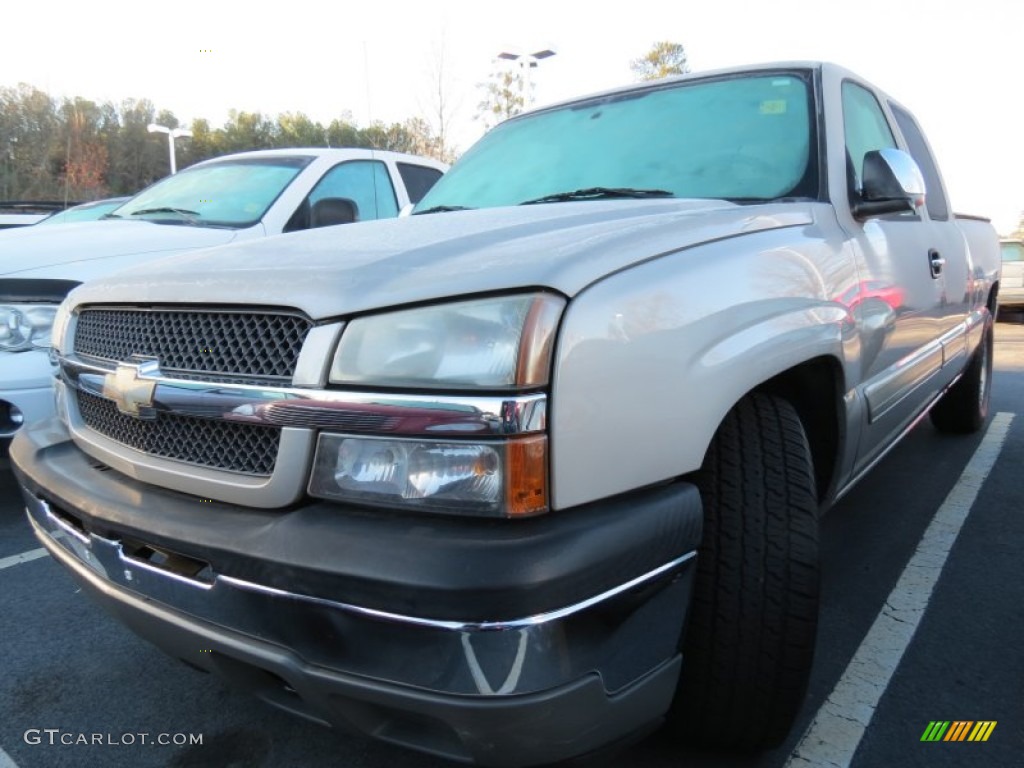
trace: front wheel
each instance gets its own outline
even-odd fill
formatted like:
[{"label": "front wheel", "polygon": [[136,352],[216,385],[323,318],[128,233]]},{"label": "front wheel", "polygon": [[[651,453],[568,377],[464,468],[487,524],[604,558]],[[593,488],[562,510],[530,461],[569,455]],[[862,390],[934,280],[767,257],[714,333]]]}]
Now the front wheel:
[{"label": "front wheel", "polygon": [[754,393],[737,404],[724,420],[695,479],[704,505],[704,536],[698,555],[694,594],[683,644],[683,670],[671,716],[674,729],[687,741],[732,748],[753,749],[774,746],[784,740],[803,701],[813,657],[818,613],[819,568],[817,538],[817,500],[811,455],[800,419],[790,402],[773,396]]},{"label": "front wheel", "polygon": [[930,417],[935,427],[943,432],[964,434],[978,431],[986,421],[989,412],[992,372],[993,332],[993,323],[990,316],[986,321],[983,337],[961,378],[947,391],[931,410]]}]

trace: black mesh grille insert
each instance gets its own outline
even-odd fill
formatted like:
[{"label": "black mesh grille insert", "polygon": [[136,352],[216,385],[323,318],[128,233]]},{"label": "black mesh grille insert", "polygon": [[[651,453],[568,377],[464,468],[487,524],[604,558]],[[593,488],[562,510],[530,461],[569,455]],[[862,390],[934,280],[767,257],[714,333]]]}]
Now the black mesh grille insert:
[{"label": "black mesh grille insert", "polygon": [[128,360],[133,354],[157,358],[163,371],[191,371],[268,378],[292,378],[303,341],[312,323],[296,315],[253,312],[224,312],[169,310],[118,309],[86,309],[79,314],[73,349],[79,354],[120,362]]},{"label": "black mesh grille insert", "polygon": [[280,439],[280,428],[161,413],[153,420],[139,420],[121,413],[112,401],[78,390],[77,400],[82,419],[88,427],[113,440],[149,454],[203,466],[255,475],[269,476],[273,472]]}]

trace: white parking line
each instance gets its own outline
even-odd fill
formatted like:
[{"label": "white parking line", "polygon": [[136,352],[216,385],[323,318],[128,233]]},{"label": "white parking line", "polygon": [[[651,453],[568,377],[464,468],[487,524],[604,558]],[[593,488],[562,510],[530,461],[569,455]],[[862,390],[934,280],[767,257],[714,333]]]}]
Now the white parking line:
[{"label": "white parking line", "polygon": [[14,761],[1,747],[0,749],[0,768],[18,768],[17,764]]},{"label": "white parking line", "polygon": [[1015,414],[999,413],[993,419],[983,439],[955,485],[935,515],[882,609],[833,690],[821,707],[786,764],[786,768],[847,768],[897,667],[924,614],[950,551],[968,515],[980,489],[998,457]]},{"label": "white parking line", "polygon": [[[0,559],[0,570],[40,558],[45,557],[49,552],[44,548],[39,548],[15,555]],[[0,760],[0,768],[3,768],[3,764]]]}]

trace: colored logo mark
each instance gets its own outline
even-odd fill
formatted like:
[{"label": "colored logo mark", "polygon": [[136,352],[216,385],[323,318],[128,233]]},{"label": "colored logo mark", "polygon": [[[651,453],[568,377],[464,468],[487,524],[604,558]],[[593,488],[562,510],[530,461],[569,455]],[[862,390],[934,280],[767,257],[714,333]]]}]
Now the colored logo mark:
[{"label": "colored logo mark", "polygon": [[930,721],[920,740],[932,742],[941,741],[954,741],[961,742],[965,741],[978,742],[988,741],[998,721]]}]

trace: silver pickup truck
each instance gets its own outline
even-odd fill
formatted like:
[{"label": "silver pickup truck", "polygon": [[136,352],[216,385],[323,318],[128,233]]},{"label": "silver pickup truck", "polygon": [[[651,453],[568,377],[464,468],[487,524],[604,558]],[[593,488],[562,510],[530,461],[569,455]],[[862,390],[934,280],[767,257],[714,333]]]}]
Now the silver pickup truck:
[{"label": "silver pickup truck", "polygon": [[905,108],[849,71],[828,64],[789,63],[685,76],[602,93],[519,116],[490,131],[428,192],[411,217],[266,239],[184,255],[81,286],[62,305],[53,329],[59,419],[23,428],[10,449],[33,529],[89,593],[143,637],[191,665],[216,672],[282,709],[431,753],[492,766],[530,766],[586,753],[663,721],[682,738],[749,749],[782,741],[803,701],[817,631],[819,516],[926,415],[944,432],[976,431],[987,418],[1000,261],[997,237],[987,221],[954,216],[934,159],[915,120]]}]

